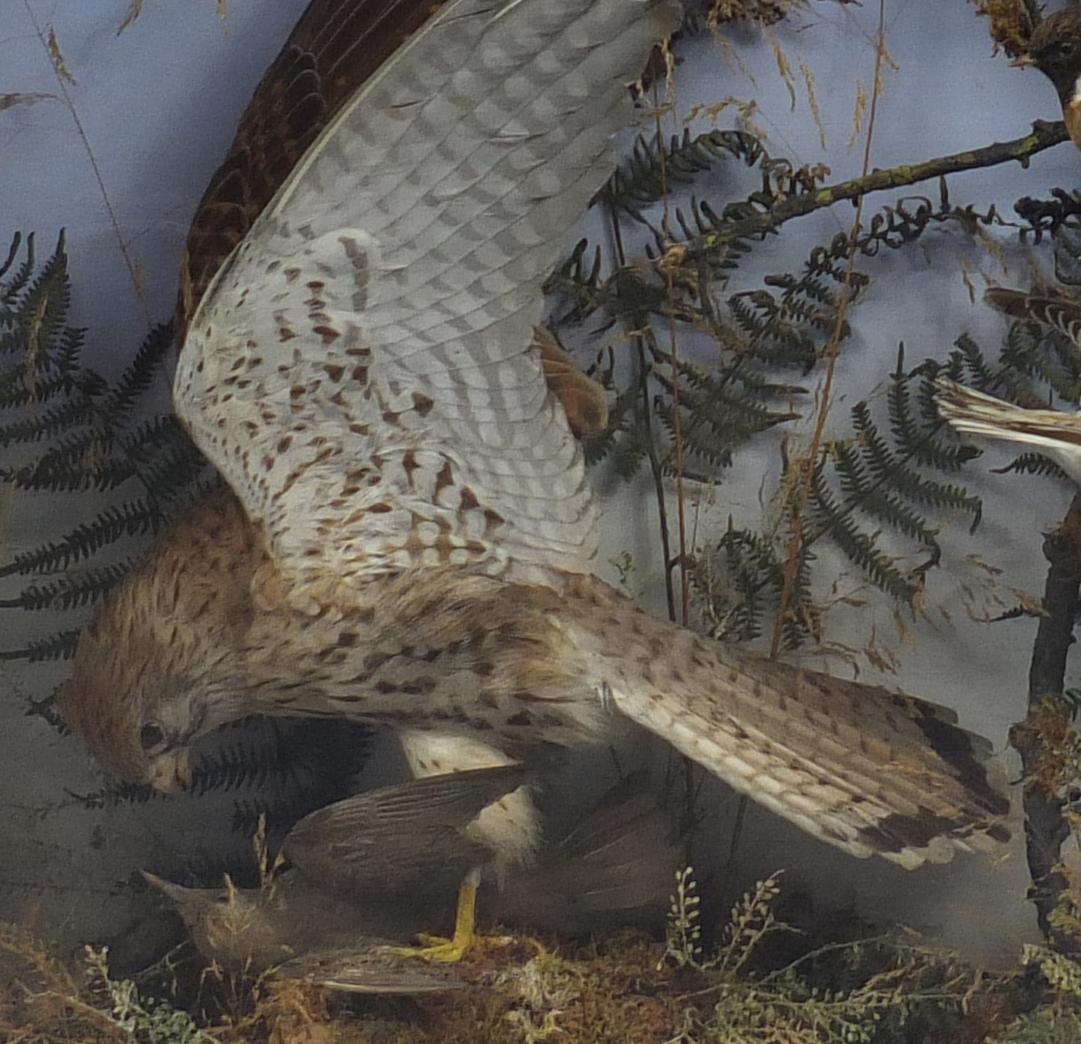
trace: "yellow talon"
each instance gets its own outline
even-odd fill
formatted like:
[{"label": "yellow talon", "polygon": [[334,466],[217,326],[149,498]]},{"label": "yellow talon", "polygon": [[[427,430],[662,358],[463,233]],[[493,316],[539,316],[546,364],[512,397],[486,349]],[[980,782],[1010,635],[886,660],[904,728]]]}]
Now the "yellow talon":
[{"label": "yellow talon", "polygon": [[471,871],[460,886],[457,904],[454,933],[451,939],[438,936],[421,934],[418,938],[422,946],[393,948],[391,952],[406,957],[415,957],[438,963],[458,963],[468,952],[507,945],[513,941],[510,937],[484,936],[476,934],[476,899],[479,875]]}]

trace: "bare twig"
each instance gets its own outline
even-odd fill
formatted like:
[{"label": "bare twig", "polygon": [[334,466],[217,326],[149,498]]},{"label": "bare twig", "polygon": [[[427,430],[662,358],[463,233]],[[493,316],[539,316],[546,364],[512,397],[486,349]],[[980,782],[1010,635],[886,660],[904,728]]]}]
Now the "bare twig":
[{"label": "bare twig", "polygon": [[[666,564],[664,575],[668,614],[671,620],[676,621],[675,599],[671,571],[667,565],[671,558],[671,554],[663,471],[656,449],[652,423],[652,404],[649,387],[649,369],[644,334],[638,329],[628,332],[638,358],[638,370],[637,377],[642,397],[643,423],[646,433],[646,452],[650,465],[658,514],[659,530],[663,559]],[[618,212],[609,199],[607,206],[611,226],[616,263],[622,269],[628,264]]]},{"label": "bare twig", "polygon": [[[680,378],[675,316],[671,311],[666,318],[669,338],[669,358],[671,374],[675,486],[677,509],[678,543],[680,578],[680,622],[684,627],[689,625],[689,577],[687,567],[687,542],[684,485],[684,453],[680,393]],[[668,186],[667,157],[663,149],[659,153],[659,171],[662,189],[663,214],[662,225],[666,241],[672,242],[672,219]],[[666,300],[674,309],[675,293],[673,265],[661,265],[666,287]],[[664,112],[655,81],[653,86],[657,141],[663,140],[662,119]],[[667,82],[671,83],[671,53],[666,51],[670,64]],[[666,570],[671,571],[674,562],[666,560]]]}]

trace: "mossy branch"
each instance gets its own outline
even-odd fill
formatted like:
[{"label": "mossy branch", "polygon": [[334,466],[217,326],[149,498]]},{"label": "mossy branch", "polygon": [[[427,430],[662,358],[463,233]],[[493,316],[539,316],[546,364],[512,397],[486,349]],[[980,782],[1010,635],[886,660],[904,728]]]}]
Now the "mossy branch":
[{"label": "mossy branch", "polygon": [[689,257],[706,256],[733,239],[764,235],[775,230],[788,221],[843,201],[856,201],[873,192],[906,187],[952,174],[1016,161],[1026,166],[1031,157],[1069,139],[1063,121],[1048,122],[1034,121],[1031,132],[1019,138],[928,160],[923,162],[873,170],[855,178],[833,185],[823,186],[812,192],[796,194],[767,210],[730,223],[721,231],[705,233],[687,244]]}]

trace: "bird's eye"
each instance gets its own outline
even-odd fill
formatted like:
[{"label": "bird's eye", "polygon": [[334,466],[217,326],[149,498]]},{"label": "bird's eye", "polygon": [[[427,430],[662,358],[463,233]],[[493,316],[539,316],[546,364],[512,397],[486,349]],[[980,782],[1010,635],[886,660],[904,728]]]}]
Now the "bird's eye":
[{"label": "bird's eye", "polygon": [[159,746],[164,742],[165,738],[164,732],[160,725],[151,722],[143,725],[140,732],[140,743],[144,751],[150,751]]},{"label": "bird's eye", "polygon": [[1052,53],[1052,59],[1058,61],[1069,60],[1074,58],[1077,52],[1077,41],[1070,38],[1066,38],[1056,42],[1051,49]]}]

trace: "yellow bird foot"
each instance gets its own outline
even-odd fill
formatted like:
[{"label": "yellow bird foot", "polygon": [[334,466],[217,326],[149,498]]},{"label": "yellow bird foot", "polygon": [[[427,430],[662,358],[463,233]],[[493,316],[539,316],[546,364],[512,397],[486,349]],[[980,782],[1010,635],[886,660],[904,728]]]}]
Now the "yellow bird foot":
[{"label": "yellow bird foot", "polygon": [[420,946],[395,948],[391,951],[401,956],[418,958],[436,963],[458,963],[468,954],[479,954],[489,950],[507,946],[514,942],[514,938],[509,936],[486,936],[471,932],[467,937],[458,937],[449,938],[433,935],[421,934],[417,936]]},{"label": "yellow bird foot", "polygon": [[475,930],[476,895],[480,874],[471,871],[460,886],[456,913],[454,935],[449,939],[440,936],[418,935],[421,946],[394,948],[390,951],[404,957],[414,957],[438,963],[459,963],[467,953],[475,953],[507,945],[514,940],[510,937],[478,935]]}]

